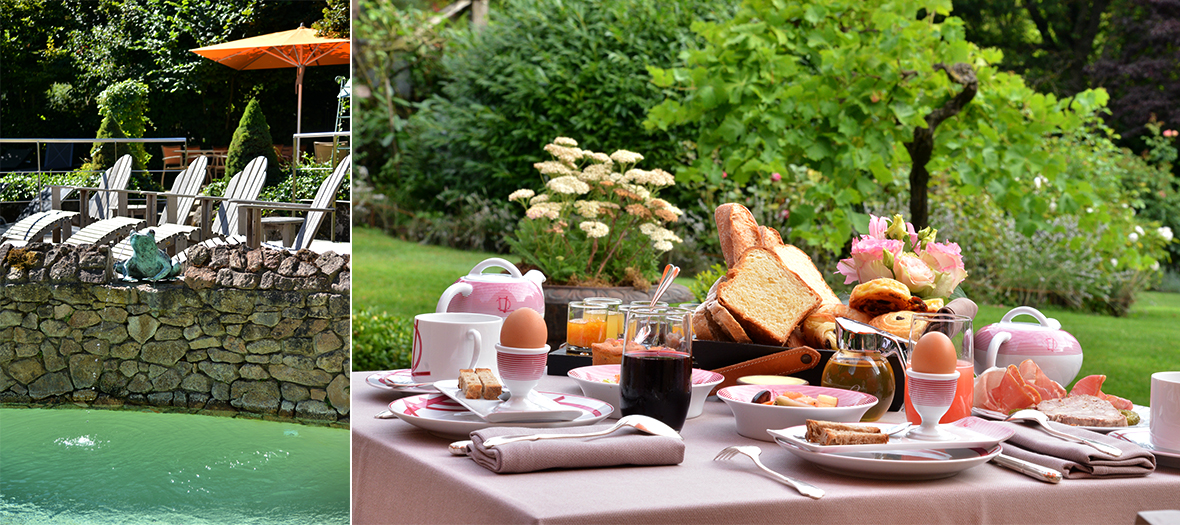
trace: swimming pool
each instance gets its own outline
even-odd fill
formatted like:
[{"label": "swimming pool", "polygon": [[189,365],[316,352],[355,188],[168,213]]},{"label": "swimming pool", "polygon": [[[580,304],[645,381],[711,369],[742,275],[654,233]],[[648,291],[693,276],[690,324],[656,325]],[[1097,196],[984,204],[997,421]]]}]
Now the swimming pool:
[{"label": "swimming pool", "polygon": [[349,523],[349,430],[264,421],[196,415],[113,410],[4,408],[0,410],[0,522],[16,524],[133,524],[158,523],[213,524]]}]

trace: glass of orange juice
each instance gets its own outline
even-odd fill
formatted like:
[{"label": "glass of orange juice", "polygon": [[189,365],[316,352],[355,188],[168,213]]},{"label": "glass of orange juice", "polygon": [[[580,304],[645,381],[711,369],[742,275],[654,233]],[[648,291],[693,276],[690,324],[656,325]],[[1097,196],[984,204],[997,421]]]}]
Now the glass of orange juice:
[{"label": "glass of orange juice", "polygon": [[[949,337],[955,349],[956,355],[956,369],[960,374],[957,382],[955,395],[950,407],[940,420],[941,424],[950,423],[971,415],[974,396],[973,337],[972,318],[960,315],[936,313],[915,313],[911,321],[910,334],[906,358],[907,364],[915,342],[924,334],[933,331],[941,331]],[[906,394],[904,398],[906,419],[912,423],[921,425],[921,417],[914,409],[911,401],[907,374]]]},{"label": "glass of orange juice", "polygon": [[583,303],[603,305],[606,309],[606,332],[605,339],[618,339],[622,337],[623,333],[623,325],[624,313],[619,309],[622,305],[622,300],[617,298],[603,297],[593,297],[582,300]]},{"label": "glass of orange juice", "polygon": [[592,344],[606,340],[607,306],[580,301],[569,303],[567,323],[567,353],[582,354],[590,354]]}]

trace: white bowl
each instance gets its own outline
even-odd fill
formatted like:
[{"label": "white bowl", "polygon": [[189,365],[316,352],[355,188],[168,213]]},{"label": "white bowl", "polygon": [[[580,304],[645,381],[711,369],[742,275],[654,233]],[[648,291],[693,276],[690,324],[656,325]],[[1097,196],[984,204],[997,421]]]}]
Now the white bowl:
[{"label": "white bowl", "polygon": [[[614,406],[616,410],[608,417],[617,419],[621,417],[620,398],[620,388],[616,378],[620,373],[620,365],[615,364],[580,367],[569,371],[567,375],[576,381],[586,396],[601,400]],[[700,416],[703,412],[704,403],[710,391],[724,380],[724,376],[715,372],[699,369],[692,369],[692,377],[691,398],[687,418],[694,418]]]},{"label": "white bowl", "polygon": [[[765,441],[774,441],[768,430],[773,429],[777,430],[804,424],[809,419],[837,422],[859,422],[867,410],[878,403],[878,398],[869,394],[848,390],[818,386],[801,385],[797,386],[775,385],[738,385],[721,389],[717,394],[730,408],[734,414],[738,433],[749,438]],[[802,407],[767,405],[752,402],[753,397],[763,390],[769,390],[775,397],[786,391],[794,391],[814,398],[821,394],[837,397],[837,407]]]}]

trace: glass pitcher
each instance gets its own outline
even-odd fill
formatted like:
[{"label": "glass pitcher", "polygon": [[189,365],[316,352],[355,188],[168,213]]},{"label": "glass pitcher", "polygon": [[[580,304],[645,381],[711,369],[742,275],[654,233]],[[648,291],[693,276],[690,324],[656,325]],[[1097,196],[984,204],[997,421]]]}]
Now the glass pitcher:
[{"label": "glass pitcher", "polygon": [[894,372],[886,357],[893,352],[899,352],[899,346],[894,337],[866,324],[844,318],[836,318],[836,331],[838,349],[826,364],[821,377],[821,386],[864,392],[875,396],[880,401],[863,415],[861,422],[878,421],[891,405],[895,392],[895,379]]}]

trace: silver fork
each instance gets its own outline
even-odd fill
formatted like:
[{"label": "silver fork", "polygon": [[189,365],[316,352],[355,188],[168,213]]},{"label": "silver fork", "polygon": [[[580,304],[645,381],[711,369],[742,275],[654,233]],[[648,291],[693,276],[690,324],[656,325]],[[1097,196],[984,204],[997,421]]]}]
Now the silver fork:
[{"label": "silver fork", "polygon": [[808,483],[786,476],[774,471],[767,467],[760,461],[759,456],[761,452],[760,448],[756,446],[731,446],[721,450],[713,461],[726,460],[730,459],[739,454],[745,455],[751,458],[759,468],[781,482],[794,488],[804,495],[816,499],[820,499],[825,494],[823,490]]}]

